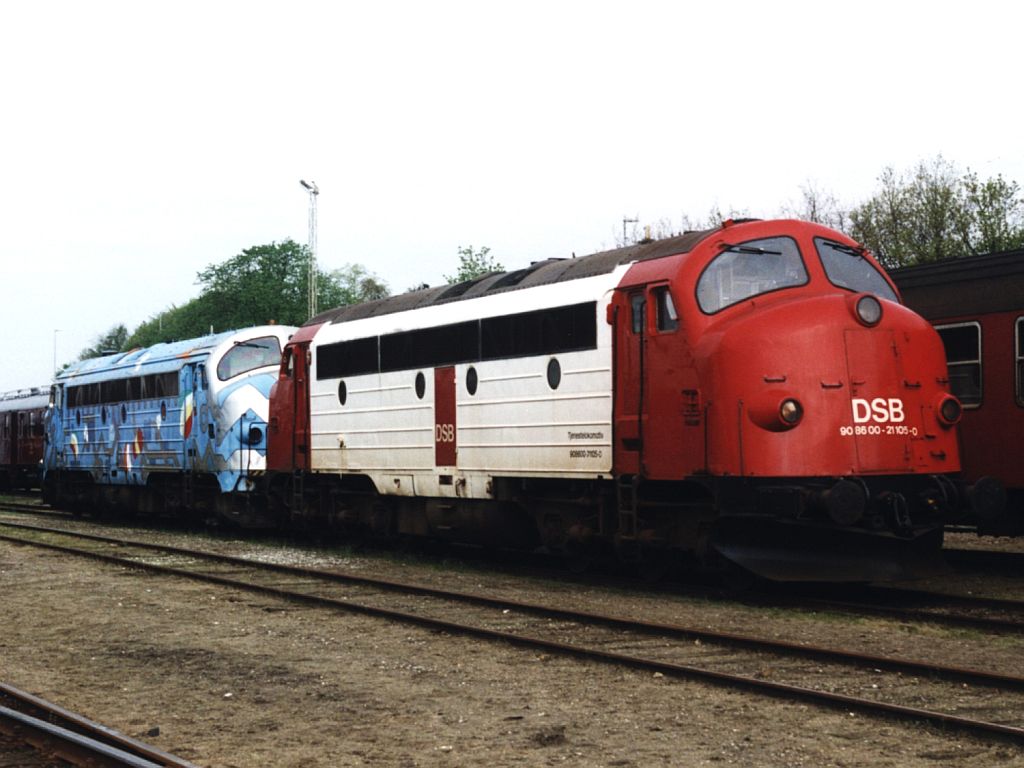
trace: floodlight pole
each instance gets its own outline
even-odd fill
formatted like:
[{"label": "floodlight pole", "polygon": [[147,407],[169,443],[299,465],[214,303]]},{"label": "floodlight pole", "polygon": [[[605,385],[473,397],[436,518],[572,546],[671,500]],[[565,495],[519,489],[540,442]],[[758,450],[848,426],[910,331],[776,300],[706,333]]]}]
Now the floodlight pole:
[{"label": "floodlight pole", "polygon": [[57,334],[63,330],[61,329],[53,329],[53,367],[54,377],[57,373]]},{"label": "floodlight pole", "polygon": [[300,184],[308,191],[310,200],[309,209],[309,231],[308,238],[309,260],[308,283],[308,313],[310,318],[316,315],[317,306],[317,201],[319,190],[315,182],[308,182],[300,179]]}]

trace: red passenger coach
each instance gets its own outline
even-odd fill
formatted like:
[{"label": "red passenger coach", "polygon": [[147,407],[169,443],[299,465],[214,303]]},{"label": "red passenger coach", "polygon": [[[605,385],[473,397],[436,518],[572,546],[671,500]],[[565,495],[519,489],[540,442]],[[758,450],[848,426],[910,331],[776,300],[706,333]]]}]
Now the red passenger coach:
[{"label": "red passenger coach", "polygon": [[44,417],[49,398],[48,391],[41,388],[34,388],[0,394],[0,489],[36,488],[40,486],[40,463],[43,457]]},{"label": "red passenger coach", "polygon": [[976,524],[980,533],[1024,535],[1024,329],[1024,248],[904,268],[891,272],[908,305],[934,323],[944,342],[953,390],[965,407],[960,429],[964,476],[972,483],[986,477],[997,478],[1005,487],[1008,497],[1004,515],[989,505],[980,507],[981,516],[968,521]]},{"label": "red passenger coach", "polygon": [[419,536],[485,545],[543,549],[583,558],[609,556],[638,562],[732,564],[770,578],[828,580],[895,578],[930,567],[941,546],[942,525],[971,495],[960,483],[955,429],[961,406],[949,389],[941,340],[926,321],[900,304],[896,290],[869,254],[842,234],[800,221],[748,221],[579,258],[546,260],[523,269],[326,312],[313,319],[290,341],[272,397],[268,458],[273,506],[293,522],[350,526],[384,536]]}]

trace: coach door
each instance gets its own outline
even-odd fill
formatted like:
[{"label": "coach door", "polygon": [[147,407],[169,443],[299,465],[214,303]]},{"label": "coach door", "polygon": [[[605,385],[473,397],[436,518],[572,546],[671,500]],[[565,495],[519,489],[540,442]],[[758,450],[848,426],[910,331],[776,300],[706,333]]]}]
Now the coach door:
[{"label": "coach door", "polygon": [[434,418],[435,466],[440,467],[455,467],[457,461],[455,367],[445,367],[434,369],[434,391],[435,395]]},{"label": "coach door", "polygon": [[185,471],[192,471],[201,470],[201,459],[199,443],[199,436],[203,428],[200,423],[200,396],[197,391],[198,385],[196,364],[188,364],[182,368],[180,389],[184,396],[182,403],[183,413],[183,433],[185,453]]},{"label": "coach door", "polygon": [[309,373],[310,339],[297,342],[293,341],[285,347],[278,379],[271,391],[267,462],[268,469],[283,471],[309,470]]},{"label": "coach door", "polygon": [[311,341],[324,324],[301,327],[291,338],[285,348],[277,380],[270,392],[267,463],[268,469],[281,471],[308,470],[311,464],[310,427],[310,378],[312,363]]},{"label": "coach door", "polygon": [[645,413],[644,393],[645,387],[645,324],[646,301],[645,293],[642,287],[634,290],[616,292],[611,308],[615,343],[614,462],[616,474],[641,474],[642,463]]},{"label": "coach door", "polygon": [[12,446],[12,440],[10,436],[12,417],[12,412],[6,412],[0,415],[0,464],[7,465],[13,463],[11,454]]}]

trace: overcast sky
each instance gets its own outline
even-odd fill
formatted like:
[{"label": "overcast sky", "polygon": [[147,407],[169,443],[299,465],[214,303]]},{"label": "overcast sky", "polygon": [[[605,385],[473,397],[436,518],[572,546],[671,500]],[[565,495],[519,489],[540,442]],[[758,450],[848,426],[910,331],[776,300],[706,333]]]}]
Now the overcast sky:
[{"label": "overcast sky", "polygon": [[642,2],[301,2],[72,2],[4,3],[0,12],[1,121],[0,126],[0,257],[3,291],[0,307],[7,363],[0,368],[0,391],[48,383],[56,360],[63,365],[118,322],[132,328],[158,312],[196,296],[195,273],[254,245],[307,238],[309,199],[299,179],[319,184],[319,261],[325,270],[361,263],[398,291],[456,272],[459,246],[487,246],[506,267],[613,247],[625,215],[649,222],[704,217],[713,206],[769,218],[799,199],[801,186],[811,183],[851,206],[871,195],[886,165],[902,171],[939,154],[959,167],[1024,183],[1020,41],[1023,7],[1003,2]]}]

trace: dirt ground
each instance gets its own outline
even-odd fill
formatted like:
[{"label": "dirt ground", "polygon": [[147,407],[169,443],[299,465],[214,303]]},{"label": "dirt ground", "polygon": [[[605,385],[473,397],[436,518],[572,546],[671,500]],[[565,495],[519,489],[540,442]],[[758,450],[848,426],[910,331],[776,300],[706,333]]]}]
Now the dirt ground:
[{"label": "dirt ground", "polygon": [[[0,679],[205,766],[243,768],[254,766],[607,766],[1024,766],[1021,748],[857,714],[780,701],[748,693],[533,652],[359,616],[293,605],[228,589],[134,571],[0,542]],[[805,618],[630,593],[562,585],[527,586],[513,577],[470,567],[444,570],[437,562],[339,555],[330,559],[335,567],[388,572],[395,578],[443,583],[458,589],[484,588],[540,601],[547,590],[580,604],[667,620],[701,619],[709,625],[756,626],[781,636],[806,632]],[[930,652],[951,662],[990,651],[992,665],[1020,673],[1024,639],[991,640],[940,631],[903,633],[862,619],[853,624],[833,619],[826,623],[837,636],[919,657]],[[278,559],[319,560],[322,556],[241,542],[216,547]]]}]

